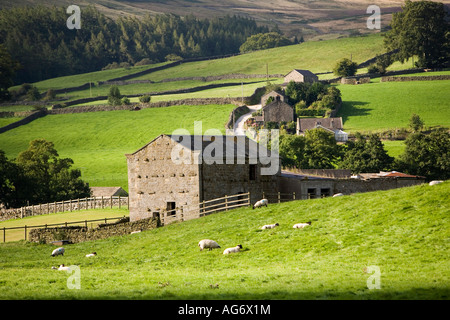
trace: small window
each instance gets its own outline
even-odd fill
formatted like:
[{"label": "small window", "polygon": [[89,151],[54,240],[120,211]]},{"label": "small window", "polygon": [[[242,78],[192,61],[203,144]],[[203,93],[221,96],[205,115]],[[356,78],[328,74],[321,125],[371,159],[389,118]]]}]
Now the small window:
[{"label": "small window", "polygon": [[167,216],[171,216],[176,214],[176,203],[174,202],[167,202]]},{"label": "small window", "polygon": [[321,191],[321,198],[322,198],[330,196],[330,189],[328,188],[322,188]]},{"label": "small window", "polygon": [[307,191],[308,199],[312,199],[316,198],[316,189],[314,188],[308,188]]},{"label": "small window", "polygon": [[254,164],[250,164],[249,167],[249,180],[252,181],[256,180],[257,166]]}]

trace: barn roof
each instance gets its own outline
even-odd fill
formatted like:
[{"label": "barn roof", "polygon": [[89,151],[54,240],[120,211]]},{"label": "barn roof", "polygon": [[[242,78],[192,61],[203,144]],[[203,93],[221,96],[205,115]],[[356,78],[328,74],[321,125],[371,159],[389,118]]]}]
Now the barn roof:
[{"label": "barn roof", "polygon": [[337,117],[335,118],[298,118],[298,125],[299,125],[298,129],[302,132],[316,128],[318,126],[329,129],[333,131],[337,130],[341,130],[343,128],[342,119],[341,117]]},{"label": "barn roof", "polygon": [[128,194],[123,188],[119,187],[91,187],[92,196],[96,197],[100,197],[102,196],[106,197],[115,196],[127,196]]},{"label": "barn roof", "polygon": [[162,134],[132,154],[133,155],[144,149],[149,145],[162,138],[167,137],[193,152],[202,152],[203,159],[208,160],[208,158],[215,159],[216,156],[215,151],[223,152],[223,158],[232,159],[232,158],[243,159],[257,159],[261,156],[271,157],[272,153],[276,156],[276,153],[270,151],[262,145],[244,135],[168,135]]},{"label": "barn roof", "polygon": [[308,70],[298,69],[293,69],[292,71],[287,74],[289,74],[293,72],[295,72],[301,74],[305,76],[315,76],[313,77],[317,76],[315,74]]}]

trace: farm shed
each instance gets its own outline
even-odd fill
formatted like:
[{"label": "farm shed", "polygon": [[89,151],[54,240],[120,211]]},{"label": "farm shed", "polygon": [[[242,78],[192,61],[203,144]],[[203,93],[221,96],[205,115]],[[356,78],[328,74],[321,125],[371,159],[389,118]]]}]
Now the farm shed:
[{"label": "farm shed", "polygon": [[259,200],[264,190],[277,190],[277,175],[281,171],[279,161],[276,162],[275,174],[263,174],[262,169],[274,165],[261,160],[260,154],[271,155],[269,151],[254,141],[245,136],[234,136],[168,135],[162,134],[140,149],[131,154],[127,154],[129,193],[130,220],[135,221],[145,218],[164,215],[165,221],[170,221],[171,216],[176,220],[187,220],[199,217],[198,206],[202,202],[230,195],[250,192],[252,203]]},{"label": "farm shed", "polygon": [[307,82],[311,83],[316,82],[318,81],[318,77],[315,74],[308,70],[294,69],[284,77],[284,84],[282,85],[287,85],[290,81],[299,82]]}]

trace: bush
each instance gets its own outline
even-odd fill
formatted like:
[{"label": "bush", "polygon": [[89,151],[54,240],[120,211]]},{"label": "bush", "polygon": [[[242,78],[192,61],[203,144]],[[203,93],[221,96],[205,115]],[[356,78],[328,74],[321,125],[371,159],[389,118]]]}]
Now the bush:
[{"label": "bush", "polygon": [[108,96],[108,103],[111,105],[120,105],[122,104],[120,91],[117,85],[114,85],[110,87],[110,88]]},{"label": "bush", "polygon": [[131,103],[129,98],[127,97],[123,97],[121,100],[121,104],[124,105],[130,105]]},{"label": "bush", "polygon": [[27,96],[27,100],[36,101],[40,100],[41,97],[39,92],[37,88],[33,86],[27,91],[26,98]]},{"label": "bush", "polygon": [[139,97],[139,101],[142,103],[149,103],[151,100],[151,96],[147,95],[142,95],[144,96]]},{"label": "bush", "polygon": [[135,66],[149,65],[154,63],[151,59],[147,58],[145,58],[139,61],[140,62],[135,63]]},{"label": "bush", "polygon": [[344,77],[351,76],[355,75],[358,67],[357,63],[350,60],[346,58],[344,58],[338,62],[335,66],[333,70],[333,71],[335,75]]}]

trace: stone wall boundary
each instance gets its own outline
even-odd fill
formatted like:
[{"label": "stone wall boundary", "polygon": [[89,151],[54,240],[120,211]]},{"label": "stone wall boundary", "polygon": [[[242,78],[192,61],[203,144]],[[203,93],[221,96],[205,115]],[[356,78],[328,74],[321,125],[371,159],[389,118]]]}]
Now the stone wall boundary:
[{"label": "stone wall boundary", "polygon": [[132,222],[129,221],[112,223],[100,225],[95,228],[88,228],[84,226],[75,226],[48,228],[38,228],[30,230],[29,235],[29,241],[43,244],[47,244],[56,241],[63,240],[67,240],[71,243],[77,243],[105,239],[114,236],[121,236],[137,232],[154,229],[161,226],[159,218],[147,218]]}]

